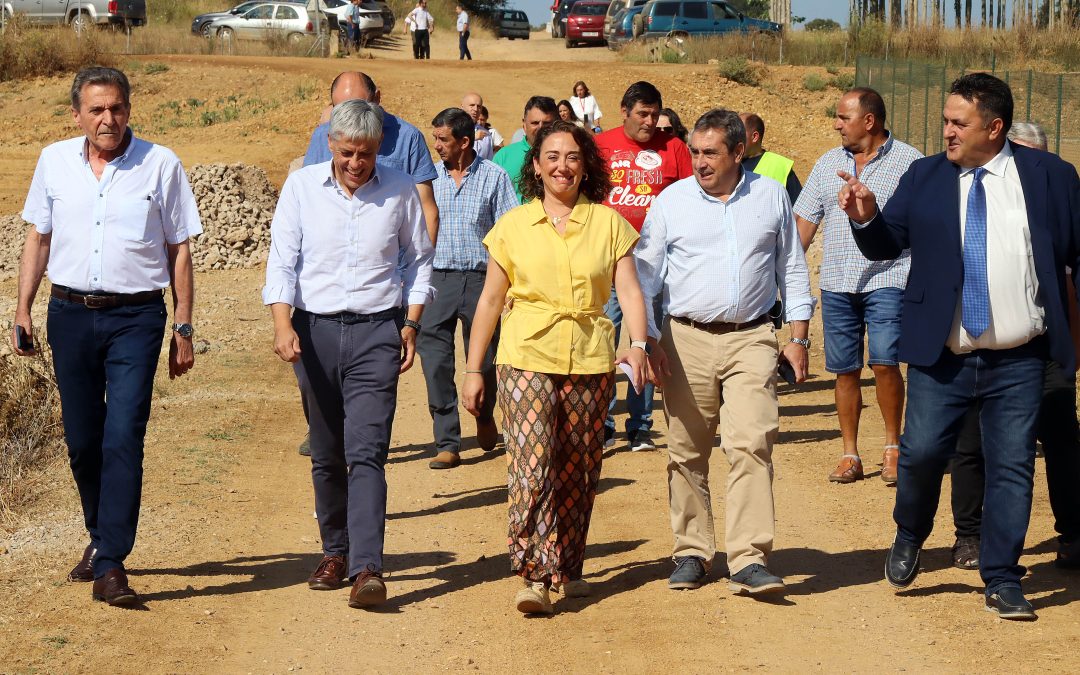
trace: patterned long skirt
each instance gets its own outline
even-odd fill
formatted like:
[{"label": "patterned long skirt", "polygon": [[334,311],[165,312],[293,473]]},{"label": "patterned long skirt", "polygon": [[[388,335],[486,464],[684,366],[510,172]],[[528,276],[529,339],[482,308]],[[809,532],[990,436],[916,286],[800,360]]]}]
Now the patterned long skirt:
[{"label": "patterned long skirt", "polygon": [[557,375],[518,370],[506,364],[498,367],[499,399],[503,414],[508,465],[509,521],[508,544],[513,572],[530,581],[540,581],[556,585],[581,577],[588,530],[601,469],[603,449],[603,427],[614,388],[614,373]]}]

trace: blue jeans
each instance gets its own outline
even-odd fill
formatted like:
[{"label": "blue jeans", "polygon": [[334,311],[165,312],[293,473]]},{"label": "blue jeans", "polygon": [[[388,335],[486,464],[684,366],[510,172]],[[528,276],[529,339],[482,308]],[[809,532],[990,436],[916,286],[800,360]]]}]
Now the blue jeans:
[{"label": "blue jeans", "polygon": [[48,304],[47,333],[52,352],[62,408],[63,424],[72,473],[80,495],[86,529],[98,551],[93,564],[96,579],[112,569],[124,569],[124,561],[134,546],[140,510],[145,432],[150,413],[154,378],[164,335],[167,313],[163,300],[141,305],[89,310],[84,305],[54,298]]},{"label": "blue jeans", "polygon": [[896,366],[899,362],[898,353],[902,307],[903,289],[889,287],[862,293],[836,293],[823,290],[821,294],[826,370],[832,373],[847,373],[861,370],[863,366],[863,338],[866,333],[870,365]]},{"label": "blue jeans", "polygon": [[[654,385],[647,382],[641,393],[636,393],[632,386],[627,386],[627,407],[629,415],[625,429],[628,435],[635,434],[639,429],[651,430],[654,393]],[[616,295],[613,289],[609,300],[604,309],[605,313],[614,324],[615,332],[614,342],[617,346],[620,339],[623,314]],[[617,400],[617,389],[610,402],[608,415],[605,421],[605,426],[611,431],[615,431],[615,422],[613,413]],[[658,326],[662,325],[662,296],[658,295],[654,305],[654,314]]]},{"label": "blue jeans", "polygon": [[901,440],[894,518],[899,541],[921,547],[932,529],[945,467],[954,454],[965,415],[972,406],[979,406],[986,477],[979,570],[989,595],[1006,586],[1018,587],[1026,569],[1019,564],[1030,516],[1034,470],[1036,428],[1047,356],[1046,339],[1040,337],[1021,347],[1003,350],[981,350],[958,356],[946,350],[936,364],[928,367],[910,366],[908,373],[908,390],[905,428]]}]

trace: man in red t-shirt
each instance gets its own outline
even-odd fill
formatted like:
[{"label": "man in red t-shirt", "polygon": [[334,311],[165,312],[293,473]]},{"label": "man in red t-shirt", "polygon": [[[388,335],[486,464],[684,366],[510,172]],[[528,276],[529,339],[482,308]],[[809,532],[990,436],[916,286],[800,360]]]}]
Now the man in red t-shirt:
[{"label": "man in red t-shirt", "polygon": [[[601,155],[608,167],[613,188],[603,203],[616,210],[639,231],[653,202],[662,190],[676,181],[693,175],[689,150],[681,140],[656,129],[662,103],[661,94],[652,83],[640,81],[631,85],[625,92],[620,105],[624,125],[596,135],[595,139]],[[632,451],[655,449],[655,445],[651,435],[653,398],[653,385],[647,384],[639,395],[628,387],[627,404],[629,415],[626,425],[628,444]],[[619,341],[622,313],[614,292],[604,310],[615,326],[615,341]],[[613,397],[605,425],[605,445],[614,444],[615,424],[611,411],[616,403]],[[656,307],[658,320],[661,315],[660,309]]]}]

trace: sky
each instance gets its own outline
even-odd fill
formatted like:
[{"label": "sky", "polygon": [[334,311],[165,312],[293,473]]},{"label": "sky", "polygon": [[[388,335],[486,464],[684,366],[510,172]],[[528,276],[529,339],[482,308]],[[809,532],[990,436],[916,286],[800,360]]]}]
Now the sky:
[{"label": "sky", "polygon": [[[796,16],[803,16],[810,20],[816,18],[831,18],[845,26],[847,22],[848,3],[843,0],[792,0],[792,14]],[[524,10],[527,14],[532,25],[539,25],[549,20],[552,0],[508,0],[507,7]]]}]

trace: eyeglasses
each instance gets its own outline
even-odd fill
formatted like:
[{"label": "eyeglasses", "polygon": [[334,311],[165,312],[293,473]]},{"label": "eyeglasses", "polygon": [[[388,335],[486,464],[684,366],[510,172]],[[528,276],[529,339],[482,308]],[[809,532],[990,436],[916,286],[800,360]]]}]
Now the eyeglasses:
[{"label": "eyeglasses", "polygon": [[673,131],[673,127],[671,126],[657,126],[656,128],[657,130],[669,133]]}]

